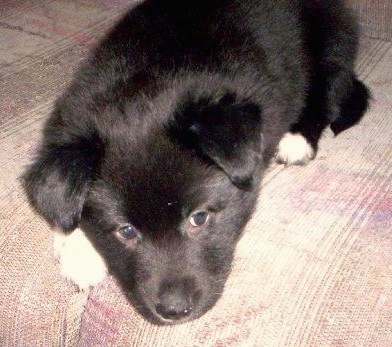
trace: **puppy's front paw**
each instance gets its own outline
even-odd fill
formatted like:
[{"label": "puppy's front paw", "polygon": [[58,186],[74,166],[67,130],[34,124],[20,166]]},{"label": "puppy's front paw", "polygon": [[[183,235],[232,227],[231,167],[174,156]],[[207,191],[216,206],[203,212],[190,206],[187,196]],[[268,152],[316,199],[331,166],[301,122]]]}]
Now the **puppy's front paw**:
[{"label": "puppy's front paw", "polygon": [[288,166],[291,165],[304,165],[314,158],[315,154],[314,150],[304,136],[300,134],[295,134],[288,132],[282,137],[279,143],[276,158],[277,162],[282,163]]},{"label": "puppy's front paw", "polygon": [[100,282],[107,276],[108,272],[105,262],[82,231],[79,229],[75,229],[71,234],[67,235],[60,231],[55,231],[54,244],[54,253],[60,263],[60,271],[61,275],[76,284],[80,290],[85,290],[92,286],[96,285]]}]

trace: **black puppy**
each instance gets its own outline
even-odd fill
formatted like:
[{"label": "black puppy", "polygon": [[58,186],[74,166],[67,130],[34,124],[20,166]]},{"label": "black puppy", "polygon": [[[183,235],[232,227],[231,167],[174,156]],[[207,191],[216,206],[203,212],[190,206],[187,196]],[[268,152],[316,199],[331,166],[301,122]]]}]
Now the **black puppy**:
[{"label": "black puppy", "polygon": [[359,121],[368,105],[368,90],[355,76],[354,63],[357,47],[357,25],[340,1],[288,0],[146,0],[129,12],[101,43],[76,75],[72,84],[59,100],[44,129],[43,142],[37,157],[24,176],[25,187],[32,205],[58,230],[54,247],[60,259],[62,273],[82,288],[95,284],[105,276],[107,268],[117,279],[137,309],[155,323],[183,322],[200,316],[213,306],[220,296],[229,273],[236,244],[254,208],[263,171],[273,157],[286,164],[304,164],[314,157],[321,133],[329,124],[336,135]]}]

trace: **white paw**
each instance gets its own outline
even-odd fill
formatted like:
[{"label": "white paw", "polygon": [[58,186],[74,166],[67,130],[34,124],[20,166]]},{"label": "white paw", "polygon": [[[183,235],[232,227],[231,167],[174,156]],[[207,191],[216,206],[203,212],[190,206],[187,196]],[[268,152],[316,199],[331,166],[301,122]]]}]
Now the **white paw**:
[{"label": "white paw", "polygon": [[308,163],[312,159],[313,159],[315,154],[313,148],[301,134],[295,134],[288,132],[284,134],[284,135],[280,141],[278,147],[276,158],[277,161],[286,165],[304,165]]},{"label": "white paw", "polygon": [[61,231],[55,230],[54,241],[54,254],[59,261],[60,265],[60,271],[61,275],[76,284],[80,290],[85,290],[92,286],[96,285],[100,282],[107,276],[108,272],[105,262],[87,238],[81,229],[75,229],[71,234],[67,235]]}]

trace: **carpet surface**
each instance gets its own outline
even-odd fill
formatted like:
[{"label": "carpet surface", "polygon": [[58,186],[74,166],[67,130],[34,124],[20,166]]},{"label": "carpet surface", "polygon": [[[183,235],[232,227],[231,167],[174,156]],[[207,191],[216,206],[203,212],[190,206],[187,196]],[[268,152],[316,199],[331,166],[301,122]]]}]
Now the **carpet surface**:
[{"label": "carpet surface", "polygon": [[284,167],[274,164],[266,174],[257,210],[237,248],[235,263],[222,298],[214,308],[199,320],[175,327],[155,327],[143,320],[126,301],[114,279],[109,278],[88,292],[79,292],[59,275],[59,267],[52,254],[52,233],[49,227],[28,205],[18,178],[33,156],[39,143],[42,124],[51,111],[53,102],[69,82],[73,73],[88,51],[126,8],[134,5],[136,1],[84,0],[63,1],[37,0],[0,1],[0,294],[0,346],[182,346],[186,347],[261,346],[296,346],[300,347],[339,346],[392,347],[392,41],[392,4],[388,1],[347,1],[360,13],[363,34],[357,68],[360,77],[372,90],[371,108],[361,123],[335,138],[328,129],[323,136],[317,158],[306,167]]}]

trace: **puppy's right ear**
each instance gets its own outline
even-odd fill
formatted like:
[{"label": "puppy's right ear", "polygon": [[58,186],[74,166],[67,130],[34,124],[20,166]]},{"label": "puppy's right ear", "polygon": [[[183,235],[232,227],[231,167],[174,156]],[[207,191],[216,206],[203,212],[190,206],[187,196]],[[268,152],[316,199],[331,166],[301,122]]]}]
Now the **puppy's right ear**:
[{"label": "puppy's right ear", "polygon": [[80,220],[84,202],[89,189],[90,184],[99,162],[100,153],[100,142],[97,136],[79,136],[65,140],[63,136],[56,139],[51,136],[51,139],[45,138],[46,141],[40,151],[38,156],[35,161],[27,170],[22,178],[23,184],[28,196],[30,202],[37,211],[53,226],[58,227],[64,230],[72,230],[77,227]]},{"label": "puppy's right ear", "polygon": [[171,127],[171,136],[178,139],[182,143],[198,151],[204,157],[213,162],[225,172],[233,184],[241,189],[250,190],[254,188],[255,178],[260,170],[262,162],[262,142],[261,127],[262,123],[260,106],[251,100],[238,98],[234,93],[226,92],[221,98],[214,100],[207,96],[195,100],[189,96],[178,109]]}]

